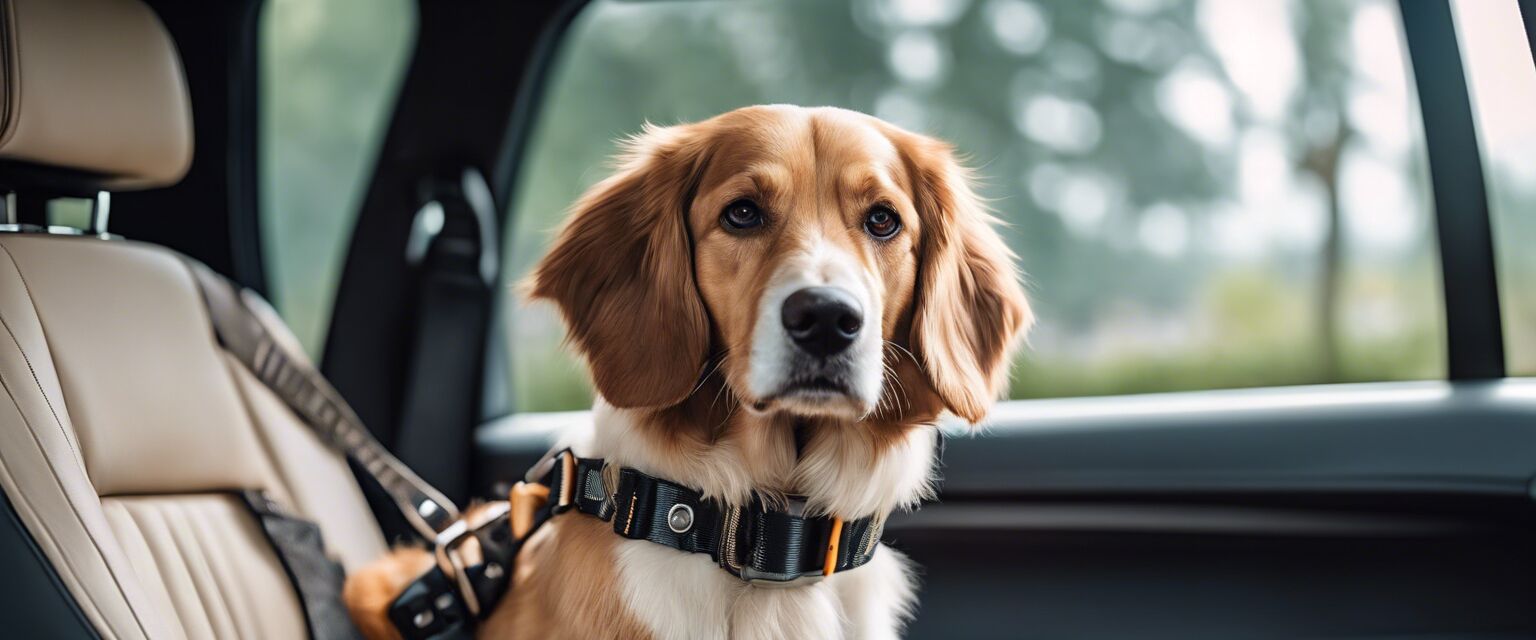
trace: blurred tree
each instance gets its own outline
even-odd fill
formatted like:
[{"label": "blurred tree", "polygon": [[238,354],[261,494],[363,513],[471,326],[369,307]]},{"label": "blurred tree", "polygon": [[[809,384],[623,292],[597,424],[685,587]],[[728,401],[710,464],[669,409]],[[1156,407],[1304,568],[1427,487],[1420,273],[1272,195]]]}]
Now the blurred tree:
[{"label": "blurred tree", "polygon": [[1297,100],[1292,101],[1294,116],[1286,119],[1288,134],[1303,151],[1301,168],[1316,178],[1326,194],[1326,221],[1319,259],[1315,325],[1319,341],[1318,354],[1321,359],[1324,381],[1332,382],[1341,379],[1340,314],[1345,254],[1341,192],[1341,159],[1354,134],[1346,109],[1354,79],[1353,69],[1348,57],[1348,35],[1354,9],[1346,2],[1309,2],[1295,5],[1295,26],[1301,45],[1303,83]]}]

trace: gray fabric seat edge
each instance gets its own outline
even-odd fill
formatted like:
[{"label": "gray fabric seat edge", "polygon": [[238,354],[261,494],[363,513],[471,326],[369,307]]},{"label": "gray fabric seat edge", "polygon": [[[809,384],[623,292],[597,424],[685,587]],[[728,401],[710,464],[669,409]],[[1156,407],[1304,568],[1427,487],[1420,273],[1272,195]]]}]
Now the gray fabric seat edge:
[{"label": "gray fabric seat edge", "polygon": [[[86,620],[105,638],[289,638],[306,634],[300,601],[255,519],[235,491],[256,489],[322,528],[329,552],[350,571],[383,553],[385,542],[346,464],[217,343],[188,265],[169,249],[122,239],[0,232],[0,476],[0,489]],[[141,189],[175,184],[191,165],[191,113],[176,47],[152,11],[136,0],[3,0],[4,47],[0,62],[0,160],[76,172],[94,188]],[[273,317],[270,330],[290,341],[292,335]]]}]

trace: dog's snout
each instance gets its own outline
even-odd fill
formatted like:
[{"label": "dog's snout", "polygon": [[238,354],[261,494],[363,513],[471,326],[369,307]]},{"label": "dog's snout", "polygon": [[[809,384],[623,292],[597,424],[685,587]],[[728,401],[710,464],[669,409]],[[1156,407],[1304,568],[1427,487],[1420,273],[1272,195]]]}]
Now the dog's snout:
[{"label": "dog's snout", "polygon": [[815,357],[828,357],[846,350],[853,342],[863,324],[862,312],[858,301],[847,291],[834,287],[810,287],[796,291],[785,300],[782,307],[782,318],[783,326],[798,347]]}]

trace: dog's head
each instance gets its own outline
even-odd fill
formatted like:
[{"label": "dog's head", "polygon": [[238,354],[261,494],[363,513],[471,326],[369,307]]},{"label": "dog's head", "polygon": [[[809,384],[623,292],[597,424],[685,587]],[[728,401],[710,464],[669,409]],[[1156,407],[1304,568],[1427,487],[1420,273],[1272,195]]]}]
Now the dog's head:
[{"label": "dog's head", "polygon": [[598,392],[617,408],[668,407],[684,401],[710,376],[721,375],[727,388],[749,411],[861,419],[878,411],[893,417],[931,416],[946,408],[970,422],[980,421],[1006,381],[1011,347],[1032,320],[1012,258],[948,145],[847,110],[777,106],[740,109],[697,124],[650,128],[631,140],[616,174],[590,189],[578,202],[553,247],[532,274],[531,294],[559,304],[575,346],[587,356]]}]

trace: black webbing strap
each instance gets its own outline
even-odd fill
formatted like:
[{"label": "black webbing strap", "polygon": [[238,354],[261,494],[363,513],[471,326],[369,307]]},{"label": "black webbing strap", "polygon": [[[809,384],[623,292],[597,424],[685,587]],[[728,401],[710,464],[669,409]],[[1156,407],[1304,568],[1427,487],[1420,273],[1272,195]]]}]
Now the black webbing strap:
[{"label": "black webbing strap", "polygon": [[873,517],[844,522],[833,517],[805,515],[805,501],[792,497],[782,508],[773,508],[760,497],[745,507],[727,507],[703,498],[701,492],[627,468],[622,470],[613,496],[615,533],[630,539],[643,539],[687,552],[706,553],[724,569],[753,584],[782,584],[810,581],[866,564],[873,556],[880,531]]},{"label": "black webbing strap", "polygon": [[257,518],[288,576],[298,591],[310,637],[316,640],[354,640],[361,637],[351,619],[341,597],[345,576],[343,568],[326,556],[321,531],[316,524],[288,514],[259,491],[243,491],[241,496]]},{"label": "black webbing strap", "polygon": [[260,297],[241,288],[205,266],[189,259],[188,264],[203,295],[215,333],[220,343],[278,397],[329,446],[349,457],[372,477],[396,504],[404,517],[426,541],[433,541],[460,518],[458,508],[439,492],[421,479],[379,444],[341,396],[301,355],[289,353],[284,341],[277,339],[268,328],[267,322],[276,322],[275,314]]}]

